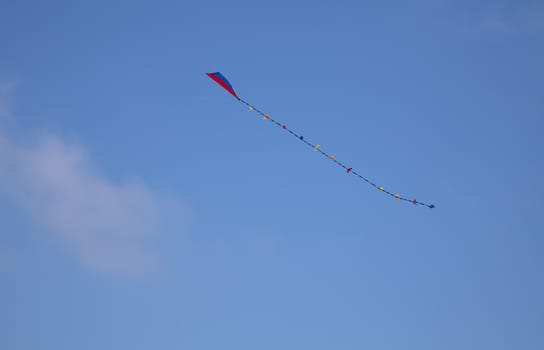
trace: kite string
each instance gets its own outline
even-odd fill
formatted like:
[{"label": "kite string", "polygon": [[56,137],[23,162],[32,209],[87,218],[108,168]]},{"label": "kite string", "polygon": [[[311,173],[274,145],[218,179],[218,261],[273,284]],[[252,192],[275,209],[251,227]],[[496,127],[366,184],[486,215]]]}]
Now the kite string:
[{"label": "kite string", "polygon": [[283,124],[275,120],[255,107],[244,100],[238,97],[239,101],[247,106],[262,116],[266,120],[272,122],[283,129],[287,131],[305,144],[329,159],[339,166],[346,170],[348,174],[349,172],[356,176],[363,180],[375,188],[384,193],[396,199],[412,203],[416,205],[420,205],[425,206],[430,208],[434,208],[434,205],[421,202],[414,199],[412,200],[393,193],[383,188],[378,186],[373,182],[363,176],[355,171],[350,167],[348,167],[339,161],[335,159],[334,155],[330,155],[321,149],[319,144],[314,145],[306,140],[303,136],[298,134],[294,131],[287,127],[286,124]]}]

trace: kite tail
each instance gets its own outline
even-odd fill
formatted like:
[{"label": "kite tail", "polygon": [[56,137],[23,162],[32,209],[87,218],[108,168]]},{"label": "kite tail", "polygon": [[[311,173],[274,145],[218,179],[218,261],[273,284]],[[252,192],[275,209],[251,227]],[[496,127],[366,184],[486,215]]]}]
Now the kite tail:
[{"label": "kite tail", "polygon": [[300,135],[285,125],[275,120],[268,115],[264,113],[257,108],[241,98],[238,98],[240,102],[246,105],[250,110],[254,111],[263,117],[263,120],[267,120],[271,122],[285,130],[302,142],[333,162],[339,166],[345,169],[347,173],[351,173],[380,191],[396,199],[418,205],[425,206],[429,208],[435,208],[434,204],[427,204],[423,202],[403,197],[398,194],[389,191],[382,187],[377,185],[373,182],[344,164],[336,159],[334,155],[328,153],[322,150],[319,144],[314,144],[308,141],[301,135]]}]

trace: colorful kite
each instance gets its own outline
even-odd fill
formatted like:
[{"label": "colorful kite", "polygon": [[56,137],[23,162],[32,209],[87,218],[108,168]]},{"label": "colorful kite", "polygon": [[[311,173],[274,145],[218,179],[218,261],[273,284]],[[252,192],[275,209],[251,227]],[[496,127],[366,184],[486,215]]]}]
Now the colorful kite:
[{"label": "colorful kite", "polygon": [[269,114],[265,114],[255,107],[242,99],[237,95],[229,81],[219,72],[213,73],[205,73],[213,80],[220,85],[239,101],[249,107],[249,109],[261,115],[263,120],[271,122],[275,124],[295,137],[317,152],[318,152],[345,170],[347,174],[352,174],[363,180],[375,188],[379,191],[384,193],[395,199],[412,203],[415,205],[421,205],[430,208],[435,208],[434,204],[426,204],[415,199],[410,199],[403,197],[396,193],[390,192],[383,187],[377,185],[357,172],[351,167],[345,165],[336,159],[334,155],[329,154],[322,150],[319,144],[313,144],[307,141],[303,136],[296,133],[285,125],[271,118]]}]

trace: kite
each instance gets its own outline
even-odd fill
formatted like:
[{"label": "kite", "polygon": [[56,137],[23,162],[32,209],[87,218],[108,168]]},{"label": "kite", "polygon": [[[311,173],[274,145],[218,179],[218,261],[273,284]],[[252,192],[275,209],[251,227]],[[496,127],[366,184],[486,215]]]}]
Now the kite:
[{"label": "kite", "polygon": [[434,204],[427,204],[417,200],[406,198],[396,193],[388,191],[383,187],[376,184],[359,173],[355,171],[352,167],[349,167],[337,160],[335,156],[322,150],[320,144],[313,144],[306,139],[301,135],[288,128],[286,124],[277,121],[270,117],[270,115],[262,112],[254,106],[239,97],[227,79],[219,72],[205,74],[222,87],[240,102],[247,106],[250,110],[259,114],[263,120],[271,122],[292,135],[302,142],[334,163],[345,170],[346,173],[353,175],[364,181],[379,191],[397,200],[402,201],[409,202],[415,205],[424,206],[430,208],[435,208]]}]

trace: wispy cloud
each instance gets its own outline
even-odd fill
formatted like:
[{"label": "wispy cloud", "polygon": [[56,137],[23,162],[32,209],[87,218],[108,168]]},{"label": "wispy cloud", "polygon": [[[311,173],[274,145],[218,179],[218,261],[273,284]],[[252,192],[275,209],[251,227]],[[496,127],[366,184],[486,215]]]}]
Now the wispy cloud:
[{"label": "wispy cloud", "polygon": [[535,1],[520,1],[503,0],[499,1],[485,2],[480,3],[460,1],[451,6],[457,14],[459,29],[464,32],[472,34],[506,34],[510,35],[519,34],[544,33],[544,3]]},{"label": "wispy cloud", "polygon": [[[69,144],[58,136],[43,132],[33,145],[25,145],[2,132],[0,122],[0,197],[8,198],[26,210],[35,221],[53,235],[85,266],[92,269],[110,273],[137,274],[153,271],[156,267],[156,256],[150,247],[156,237],[167,229],[179,229],[181,206],[166,199],[141,183],[134,182],[114,183],[94,168],[91,160],[82,147]],[[7,115],[9,104],[5,102],[9,91],[4,85],[4,91],[0,90],[0,115]]]}]

